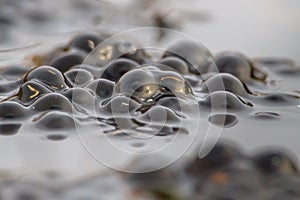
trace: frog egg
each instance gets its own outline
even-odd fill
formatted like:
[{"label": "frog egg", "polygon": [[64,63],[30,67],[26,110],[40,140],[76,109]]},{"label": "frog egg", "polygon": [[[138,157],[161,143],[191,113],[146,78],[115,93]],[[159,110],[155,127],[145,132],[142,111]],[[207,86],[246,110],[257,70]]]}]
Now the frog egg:
[{"label": "frog egg", "polygon": [[18,95],[19,100],[26,105],[28,105],[30,104],[40,97],[45,94],[47,94],[53,92],[42,84],[38,82],[34,81],[28,81],[22,85],[19,90]]},{"label": "frog egg", "polygon": [[183,74],[187,74],[189,73],[189,69],[187,63],[182,59],[178,57],[172,56],[168,56],[170,57],[163,58],[163,59],[159,61],[159,63],[169,67],[174,70],[178,73]]},{"label": "frog egg", "polygon": [[115,83],[109,80],[103,79],[99,78],[101,79],[97,79],[89,83],[86,87],[88,89],[96,95],[99,99],[103,100],[107,99],[111,97],[113,93],[115,85]]},{"label": "frog egg", "polygon": [[94,79],[92,74],[88,71],[84,69],[72,69],[64,73],[65,76],[68,81],[69,84],[73,87],[78,87],[83,86],[90,82]]},{"label": "frog egg", "polygon": [[125,96],[117,95],[115,96],[114,96],[106,102],[105,102],[100,105],[99,112],[100,116],[105,117],[103,116],[116,117],[130,117],[130,116],[140,105],[139,103]]},{"label": "frog egg", "polygon": [[152,71],[141,69],[135,69],[127,73],[123,76],[121,78],[116,85],[115,89],[115,93],[125,93],[131,95],[129,96],[134,96],[140,99],[144,99],[149,98],[156,94],[159,90],[159,86],[155,83],[155,78],[151,72]]},{"label": "frog egg", "polygon": [[133,69],[137,67],[138,67],[139,64],[129,59],[124,58],[120,58],[113,61],[106,66],[104,71],[101,77],[102,78],[112,81],[117,82],[124,74]]},{"label": "frog egg", "polygon": [[39,112],[46,111],[57,110],[65,112],[72,113],[72,105],[70,101],[64,96],[62,94],[56,93],[51,93],[43,96],[33,103],[31,106],[32,109]]},{"label": "frog egg", "polygon": [[241,53],[228,51],[229,52],[224,52],[217,55],[215,59],[215,62],[217,66],[219,71],[222,73],[229,73],[233,75],[243,82],[248,82],[251,78],[251,73],[252,69],[251,64],[248,59],[247,57],[242,54]]},{"label": "frog egg", "polygon": [[17,120],[17,121],[24,118],[28,115],[28,113],[25,107],[20,104],[16,102],[11,101],[7,101],[5,102],[1,102],[0,105],[0,121],[12,121]]},{"label": "frog egg", "polygon": [[252,105],[250,102],[246,102],[232,93],[225,91],[217,91],[210,94],[202,100],[200,101],[199,102],[200,109],[212,111],[228,112],[232,112],[234,113],[236,112],[247,111],[251,109]]},{"label": "frog egg", "polygon": [[71,42],[70,45],[71,48],[75,48],[86,52],[88,53],[92,51],[95,47],[105,39],[104,37],[98,34],[88,33],[83,33],[85,34],[80,34],[74,37]]},{"label": "frog egg", "polygon": [[62,73],[64,73],[70,69],[72,67],[79,64],[82,64],[85,59],[87,55],[84,53],[80,51],[76,51],[78,52],[65,53],[56,57],[49,62],[49,65],[52,66],[57,69]]},{"label": "frog egg", "polygon": [[140,69],[130,71],[123,76],[117,84],[115,92],[120,93],[126,93],[134,96],[144,102],[151,99],[154,101],[164,95],[170,95],[189,96],[193,94],[191,87],[187,81],[181,76],[178,73],[169,71],[161,71],[155,67],[147,66]]},{"label": "frog egg", "polygon": [[52,67],[48,66],[41,66],[36,68],[35,68],[27,73],[24,80],[26,82],[32,80],[34,80],[40,82],[44,84],[50,88],[54,90],[61,90],[66,88],[66,86],[64,78],[61,72],[58,70]]},{"label": "frog egg", "polygon": [[196,43],[188,41],[181,41],[169,47],[166,51],[163,56],[164,58],[172,56],[178,57],[182,59],[188,64],[189,70],[191,73],[198,74],[206,73],[210,71],[212,66],[214,63],[212,55],[210,54],[206,48]]},{"label": "frog egg", "polygon": [[64,112],[56,111],[52,111],[48,113],[47,113],[40,118],[38,118],[35,122],[35,126],[40,129],[42,130],[51,131],[60,131],[69,130],[75,128],[75,123],[73,118],[72,115],[68,114]]},{"label": "frog egg", "polygon": [[202,92],[206,92],[206,93],[218,91],[227,91],[237,95],[245,97],[246,96],[249,94],[252,94],[245,84],[242,83],[239,79],[232,75],[227,73],[222,73],[214,75],[213,76],[209,78],[203,83]]}]

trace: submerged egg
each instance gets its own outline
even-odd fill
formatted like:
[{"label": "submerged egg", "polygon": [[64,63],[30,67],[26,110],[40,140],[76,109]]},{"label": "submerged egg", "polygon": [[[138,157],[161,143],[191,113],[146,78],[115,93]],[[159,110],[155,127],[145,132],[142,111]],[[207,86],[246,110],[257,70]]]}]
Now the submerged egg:
[{"label": "submerged egg", "polygon": [[73,87],[78,87],[86,85],[88,83],[93,80],[93,75],[88,71],[84,69],[72,69],[64,73],[65,76],[68,81],[69,84]]},{"label": "submerged egg", "polygon": [[221,73],[219,74],[214,75],[205,81],[204,80],[204,85],[202,89],[202,92],[211,93],[211,92],[220,91],[227,91],[235,94],[241,96],[247,96],[248,94],[252,94],[245,84],[242,83],[239,79],[232,75],[227,73]]},{"label": "submerged egg", "polygon": [[100,115],[118,117],[129,117],[131,116],[133,111],[134,111],[140,106],[139,103],[125,96],[121,96],[118,95],[114,96],[108,101],[100,105],[100,109],[99,111]]},{"label": "submerged egg", "polygon": [[96,99],[94,95],[88,90],[83,88],[71,88],[65,91],[64,91],[63,95],[68,98],[71,103],[78,109],[82,112],[86,113],[87,114],[92,114],[95,108]]},{"label": "submerged egg", "polygon": [[147,67],[139,69],[133,70],[125,74],[119,81],[116,86],[115,93],[126,93],[139,99],[142,101],[148,101],[150,98],[154,101],[164,95],[183,96],[188,96],[193,94],[191,87],[187,81],[181,76],[175,72],[167,71],[162,71],[154,67]]},{"label": "submerged egg", "polygon": [[28,114],[26,108],[19,104],[19,103],[11,101],[7,101],[5,102],[1,102],[0,105],[0,121],[9,120],[7,121],[15,120],[19,120],[23,118]]},{"label": "submerged egg", "polygon": [[178,57],[168,56],[170,57],[163,58],[163,59],[159,61],[159,63],[169,67],[170,69],[174,70],[179,73],[182,74],[187,74],[189,73],[189,69],[187,63],[182,59]]},{"label": "submerged egg", "polygon": [[243,101],[242,99],[231,93],[226,91],[218,91],[210,94],[206,97],[203,100],[199,101],[200,111],[201,109],[205,110],[209,109],[211,111],[236,112],[245,111],[249,110],[252,106],[252,104],[248,102]]},{"label": "submerged egg", "polygon": [[125,58],[120,58],[113,61],[106,66],[104,71],[101,77],[102,78],[112,81],[116,82],[127,72],[137,67],[139,65],[136,62]]},{"label": "submerged egg", "polygon": [[48,63],[50,64],[48,65],[52,66],[57,69],[61,72],[63,73],[67,71],[72,67],[79,64],[82,64],[85,58],[86,58],[86,54],[82,52],[71,52],[73,53],[68,53],[58,56],[60,57],[56,57]]},{"label": "submerged egg", "polygon": [[182,59],[188,64],[189,70],[191,73],[198,74],[202,74],[207,72],[211,70],[211,68],[214,64],[214,62],[212,56],[205,47],[195,42],[183,41],[181,41],[169,47],[162,57],[168,57],[173,56],[178,57]]},{"label": "submerged egg", "polygon": [[86,87],[87,88],[91,90],[96,96],[102,100],[109,98],[112,96],[114,90],[115,84],[114,82],[104,79],[97,79],[89,83]]},{"label": "submerged egg", "polygon": [[251,73],[252,69],[251,64],[248,59],[247,57],[240,53],[236,52],[232,52],[228,51],[230,52],[224,52],[217,55],[215,59],[215,62],[217,66],[219,71],[222,73],[229,73],[233,75],[243,82],[248,82],[251,78]]},{"label": "submerged egg", "polygon": [[102,42],[105,38],[99,34],[95,34],[90,33],[86,34],[82,34],[78,35],[72,39],[71,44],[70,42],[70,47],[74,48],[79,49],[88,53],[92,51],[98,44]]},{"label": "submerged egg", "polygon": [[92,52],[91,56],[97,60],[95,60],[98,66],[105,66],[114,60],[120,58],[126,58],[141,64],[143,63],[147,56],[143,50],[138,48],[137,45],[136,45],[131,42],[110,41],[105,41],[100,45]]},{"label": "submerged egg", "polygon": [[72,105],[70,101],[64,96],[62,94],[56,93],[49,93],[51,94],[47,94],[40,98],[32,104],[31,108],[36,111],[42,112],[43,111],[57,110],[65,112],[72,113]]},{"label": "submerged egg", "polygon": [[61,90],[66,88],[66,84],[65,83],[64,78],[61,72],[54,68],[49,66],[41,66],[32,70],[26,74],[24,81],[26,82],[32,80],[36,80],[34,81],[40,82],[44,84],[50,88],[54,90]]},{"label": "submerged egg", "polygon": [[139,45],[134,43],[135,42],[127,41],[121,41],[116,44],[118,52],[119,55],[120,53],[120,57],[125,58],[131,59],[132,60],[140,64],[142,64],[148,56],[144,51],[143,49],[139,48]]},{"label": "submerged egg", "polygon": [[39,98],[43,95],[49,93],[53,92],[42,84],[38,82],[34,81],[27,81],[27,82],[23,84],[20,88],[18,93],[18,97],[20,101],[27,105],[27,104],[32,102]]},{"label": "submerged egg", "polygon": [[[152,83],[155,83],[155,78],[152,73],[148,70],[139,69],[135,69],[127,73],[123,76],[121,78],[116,85],[115,92],[118,93],[124,93],[135,96],[146,97],[150,97],[156,93],[157,91],[158,86],[157,86]],[[150,84],[152,84],[151,88]],[[147,84],[147,88],[145,88],[146,86]]]},{"label": "submerged egg", "polygon": [[75,128],[75,123],[73,118],[72,115],[63,112],[57,111],[52,111],[48,113],[47,113],[40,118],[36,119],[35,124],[36,127],[43,130],[48,131],[58,131],[67,130]]},{"label": "submerged egg", "polygon": [[146,124],[157,125],[175,125],[180,126],[181,122],[181,117],[175,114],[171,109],[161,106],[152,106],[151,108],[141,115],[138,119],[141,123],[142,122]]}]

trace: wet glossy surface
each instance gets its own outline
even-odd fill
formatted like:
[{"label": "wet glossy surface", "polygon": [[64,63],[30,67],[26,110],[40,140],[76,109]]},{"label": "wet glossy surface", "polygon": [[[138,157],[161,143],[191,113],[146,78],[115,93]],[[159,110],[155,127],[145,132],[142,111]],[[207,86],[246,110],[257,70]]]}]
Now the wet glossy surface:
[{"label": "wet glossy surface", "polygon": [[[187,41],[169,40],[170,44],[160,43],[163,48],[159,53],[142,48],[135,38],[109,41],[97,47],[104,40],[110,36],[103,29],[85,33],[62,35],[47,42],[38,36],[35,42],[41,42],[45,44],[17,52],[2,51],[2,41],[5,41],[4,50],[35,44],[31,43],[24,45],[24,37],[14,37],[29,24],[46,32],[54,25],[56,34],[69,24],[74,28],[84,29],[83,24],[94,26],[84,20],[92,19],[97,21],[99,16],[93,16],[98,7],[79,1],[73,5],[78,15],[77,22],[58,26],[60,17],[66,19],[73,14],[66,11],[64,16],[59,16],[55,19],[44,9],[31,14],[29,5],[22,13],[27,17],[20,21],[15,19],[14,15],[9,13],[18,7],[18,3],[8,3],[0,14],[0,28],[5,27],[0,33],[0,57],[1,61],[0,80],[0,171],[9,170],[23,174],[29,173],[28,178],[19,182],[0,181],[0,199],[108,199],[285,199],[299,199],[298,161],[288,153],[279,151],[280,147],[288,148],[298,159],[300,150],[298,142],[300,94],[299,89],[299,68],[296,60],[273,58],[255,58],[238,52],[226,51],[215,53],[203,46]],[[159,155],[168,158],[175,158],[178,152],[187,150],[182,147],[195,137],[195,142],[183,157],[188,161],[177,164],[182,171],[170,167],[148,174],[126,174],[110,173],[68,185],[65,183],[64,172],[78,173],[84,176],[99,169],[99,164],[85,148],[97,155],[105,154],[114,160],[113,166],[125,166],[132,160],[132,156],[121,156],[105,146],[107,138],[118,148],[137,154],[146,154],[174,143],[173,147]],[[274,150],[245,155],[238,148],[224,145],[216,146],[205,158],[189,160],[189,157],[199,150],[199,145],[206,140],[205,135],[211,129],[220,130],[220,135],[212,134],[210,139],[224,138],[235,141],[249,151],[258,150],[262,147],[275,146]],[[56,180],[32,181],[31,176],[40,170],[53,170],[61,173],[61,180]],[[164,158],[133,162],[136,168],[143,168],[164,160]],[[84,9],[90,10],[85,19],[80,19],[80,12],[86,13]],[[48,21],[54,23],[47,28],[41,26]],[[142,39],[150,39],[149,35],[143,35]],[[107,168],[100,165],[100,170]],[[27,58],[21,61],[20,56]]]}]

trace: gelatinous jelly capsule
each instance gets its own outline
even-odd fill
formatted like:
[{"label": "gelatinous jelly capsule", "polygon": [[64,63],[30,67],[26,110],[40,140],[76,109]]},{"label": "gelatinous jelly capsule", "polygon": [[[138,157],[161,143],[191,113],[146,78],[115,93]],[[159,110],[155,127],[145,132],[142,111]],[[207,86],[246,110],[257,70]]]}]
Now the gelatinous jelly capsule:
[{"label": "gelatinous jelly capsule", "polygon": [[26,117],[26,110],[23,106],[16,102],[11,101],[7,101],[5,102],[1,102],[0,105],[0,121],[7,120],[11,121],[12,120],[19,120],[25,117]]},{"label": "gelatinous jelly capsule", "polygon": [[185,96],[192,95],[192,91],[191,87],[185,79],[176,72],[167,71],[161,71],[157,68],[143,67],[143,68],[130,71],[123,76],[121,78],[117,84],[114,92],[121,93],[126,93],[132,96],[136,97],[142,101],[148,101],[149,99],[156,100],[160,98],[163,94],[178,95]]},{"label": "gelatinous jelly capsule", "polygon": [[243,157],[243,153],[236,147],[230,144],[224,142],[222,143],[217,143],[213,148],[204,158],[200,158],[197,156],[192,162],[188,164],[186,169],[188,173],[195,174],[199,174],[212,170],[219,168],[221,168],[229,164],[235,160],[235,159]]},{"label": "gelatinous jelly capsule", "polygon": [[140,121],[146,124],[159,125],[165,125],[163,124],[170,125],[176,125],[180,124],[181,120],[181,118],[174,113],[171,109],[165,107],[159,106],[153,106],[138,118],[139,120]]},{"label": "gelatinous jelly capsule", "polygon": [[163,56],[163,57],[167,57],[172,56],[178,57],[186,61],[189,67],[189,71],[192,73],[196,74],[200,74],[205,73],[211,70],[211,66],[215,64],[214,63],[212,56],[205,47],[197,43],[192,42],[188,41],[181,41],[169,47],[168,49]]},{"label": "gelatinous jelly capsule", "polygon": [[97,79],[89,83],[86,87],[87,88],[91,90],[98,98],[102,99],[106,99],[111,97],[114,90],[115,84],[114,82],[104,79]]},{"label": "gelatinous jelly capsule", "polygon": [[105,69],[101,77],[102,78],[110,80],[116,82],[127,72],[137,67],[138,67],[139,64],[132,60],[131,60],[124,58],[120,58],[113,61],[106,66],[105,65]]},{"label": "gelatinous jelly capsule", "polygon": [[21,124],[17,123],[16,124],[10,123],[0,123],[0,135],[4,135],[6,136],[13,135],[17,134],[20,128],[21,128]]},{"label": "gelatinous jelly capsule", "polygon": [[71,44],[70,42],[70,47],[79,49],[84,51],[88,53],[92,51],[98,44],[102,42],[105,38],[99,34],[85,33],[87,34],[82,34],[78,35],[72,39]]},{"label": "gelatinous jelly capsule", "polygon": [[105,66],[111,62],[112,61],[118,58],[127,58],[141,64],[144,60],[145,54],[143,50],[137,48],[137,46],[129,42],[109,41],[105,41],[102,43],[96,49],[96,50],[91,53],[91,56],[95,58],[98,66]]},{"label": "gelatinous jelly capsule", "polygon": [[204,80],[204,84],[202,88],[202,92],[211,93],[209,92],[222,91],[227,91],[235,94],[241,96],[247,96],[247,94],[252,94],[245,84],[242,83],[239,79],[232,75],[227,73],[221,73],[212,76],[205,81]]},{"label": "gelatinous jelly capsule", "polygon": [[259,170],[261,170],[263,173],[272,175],[273,174],[288,174],[293,175],[298,173],[298,169],[296,163],[293,158],[286,153],[281,151],[274,151],[270,150],[268,151],[262,152],[255,155],[253,158],[254,161]]},{"label": "gelatinous jelly capsule", "polygon": [[209,122],[215,125],[224,127],[226,128],[231,127],[237,124],[238,123],[238,119],[235,115],[231,114],[212,114],[208,119]]},{"label": "gelatinous jelly capsule", "polygon": [[[153,84],[154,82],[155,84],[155,79],[153,75],[150,71],[141,69],[135,69],[127,73],[123,76],[121,78],[116,85],[115,90],[115,92],[120,93],[126,93],[130,95],[134,95],[135,93],[139,92],[141,97],[150,97],[155,93],[157,92],[158,87]],[[144,89],[145,87],[143,86],[148,85],[147,88],[149,89]],[[152,84],[151,88],[150,84]],[[144,93],[141,92],[145,91],[144,92]]]},{"label": "gelatinous jelly capsule", "polygon": [[209,109],[212,111],[223,111],[223,112],[227,111],[234,112],[245,111],[251,108],[252,104],[248,102],[246,102],[239,98],[235,95],[229,92],[225,91],[218,91],[210,94],[203,100],[199,101],[200,110],[201,109]]},{"label": "gelatinous jelly capsule", "polygon": [[27,105],[32,102],[39,98],[41,96],[48,93],[51,93],[52,91],[44,86],[44,85],[38,82],[34,81],[28,81],[24,83],[19,90],[18,95],[19,100]]},{"label": "gelatinous jelly capsule", "polygon": [[75,65],[82,64],[87,55],[85,53],[81,52],[78,51],[78,52],[67,53],[55,58],[49,62],[49,65],[52,66],[57,69],[61,72],[63,73],[65,72]]},{"label": "gelatinous jelly capsule", "polygon": [[130,117],[130,114],[140,106],[139,103],[125,96],[115,95],[117,96],[114,96],[108,101],[104,104],[100,106],[100,110],[99,111],[101,115],[104,115],[116,117]]},{"label": "gelatinous jelly capsule", "polygon": [[144,61],[148,56],[143,49],[139,48],[139,45],[134,43],[135,42],[127,41],[120,41],[122,42],[117,42],[115,45],[119,55],[120,55],[121,58],[127,58],[136,62],[140,64],[144,63]]},{"label": "gelatinous jelly capsule", "polygon": [[76,108],[82,110],[82,109],[85,110],[93,111],[95,108],[95,96],[88,90],[84,88],[72,88],[70,89],[69,89],[63,93],[72,103]]},{"label": "gelatinous jelly capsule", "polygon": [[182,110],[181,106],[185,104],[182,103],[186,103],[182,101],[182,100],[175,97],[166,97],[161,99],[156,103],[161,106],[166,107],[172,110],[180,111]]},{"label": "gelatinous jelly capsule", "polygon": [[174,72],[167,72],[161,73],[157,72],[157,74],[159,77],[158,83],[159,83],[161,91],[174,93],[180,95],[191,95],[192,93],[192,89],[188,82],[180,75],[178,73]]},{"label": "gelatinous jelly capsule", "polygon": [[80,64],[78,65],[74,65],[74,66],[70,68],[70,70],[75,69],[83,69],[88,71],[92,74],[94,78],[99,77],[102,72],[103,71],[96,66],[85,64]]},{"label": "gelatinous jelly capsule", "polygon": [[65,112],[72,113],[72,105],[70,101],[64,96],[62,94],[56,93],[51,93],[43,96],[33,103],[31,106],[32,109],[38,111],[42,111],[57,110]]},{"label": "gelatinous jelly capsule", "polygon": [[75,127],[75,123],[74,120],[71,115],[64,112],[56,111],[52,111],[48,113],[47,113],[40,118],[36,119],[35,124],[37,128],[44,130],[52,131],[65,130],[71,129]]},{"label": "gelatinous jelly capsule", "polygon": [[252,68],[248,58],[244,55],[240,53],[236,52],[226,51],[228,52],[223,52],[217,55],[215,59],[215,62],[218,68],[218,70],[222,73],[229,73],[233,75],[242,81],[245,82],[249,81],[251,78],[251,74]]},{"label": "gelatinous jelly capsule", "polygon": [[71,85],[73,87],[78,87],[83,86],[87,84],[93,80],[93,76],[89,71],[82,69],[71,69],[64,73],[65,76],[68,81],[69,85]]},{"label": "gelatinous jelly capsule", "polygon": [[159,63],[167,66],[179,73],[182,74],[188,74],[189,72],[188,66],[186,62],[180,58],[179,57],[169,56],[170,57],[163,58],[163,59],[159,61]]},{"label": "gelatinous jelly capsule", "polygon": [[13,65],[14,66],[9,66],[1,70],[0,73],[1,76],[8,80],[17,80],[17,79],[22,77],[23,75],[27,73],[29,69],[26,67],[25,66]]},{"label": "gelatinous jelly capsule", "polygon": [[31,80],[33,80],[38,81],[43,83],[47,86],[54,90],[61,90],[66,88],[66,86],[63,75],[62,76],[61,72],[54,68],[49,66],[40,66],[30,71],[25,77],[25,82]]}]

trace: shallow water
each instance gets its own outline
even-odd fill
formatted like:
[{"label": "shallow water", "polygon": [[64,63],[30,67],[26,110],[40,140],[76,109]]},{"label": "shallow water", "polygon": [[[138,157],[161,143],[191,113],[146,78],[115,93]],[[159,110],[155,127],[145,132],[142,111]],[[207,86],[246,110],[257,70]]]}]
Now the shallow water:
[{"label": "shallow water", "polygon": [[[135,61],[126,67],[127,74],[113,66],[106,70],[90,67],[67,69],[66,63],[57,59],[60,53],[47,54],[43,64],[55,66],[56,68],[39,68],[27,73],[39,60],[33,59],[32,55],[41,55],[69,42],[80,31],[97,30],[103,33],[111,33],[151,24],[133,20],[134,16],[129,16],[126,24],[116,15],[107,14],[114,6],[101,2],[91,1],[94,9],[82,7],[77,11],[69,1],[62,1],[67,11],[54,17],[50,15],[52,10],[62,6],[44,1],[40,1],[41,5],[50,4],[42,13],[49,13],[49,18],[41,17],[42,25],[30,18],[14,19],[15,23],[0,25],[5,27],[1,33],[4,39],[0,40],[1,88],[1,102],[0,170],[9,171],[25,180],[36,177],[37,171],[55,171],[65,174],[65,180],[70,180],[110,168],[131,171],[128,167],[134,158],[145,154],[165,156],[171,161],[162,164],[159,168],[169,165],[178,159],[188,159],[203,145],[199,155],[208,153],[204,150],[212,148],[208,142],[223,139],[235,142],[249,153],[258,151],[263,148],[275,147],[286,149],[297,157],[300,165],[298,138],[300,105],[299,80],[299,46],[296,41],[300,29],[296,25],[300,6],[294,1],[284,4],[277,1],[270,6],[265,2],[249,1],[242,3],[232,0],[221,3],[207,2],[196,3],[210,16],[208,21],[200,22],[196,20],[182,19],[184,34],[206,45],[213,54],[225,50],[235,50],[246,54],[259,70],[250,78],[253,68],[249,65],[233,72],[236,77],[228,74],[216,74],[213,68],[218,61],[210,63],[210,54],[200,47],[187,51],[189,56],[200,50],[201,61],[213,69],[208,73],[204,71],[200,76],[195,73],[200,67],[195,70],[192,66],[200,58],[190,57],[189,63],[177,60],[180,64],[175,73],[153,63],[158,61],[166,65],[167,61],[159,60],[164,53],[156,47],[166,48],[180,37],[172,31],[161,41],[155,41],[156,29],[144,29],[125,33],[130,39],[152,48],[145,50],[152,58],[142,56],[142,67],[139,66],[139,54],[126,56]],[[109,43],[97,48],[84,60],[84,64],[101,65],[111,59],[110,50],[117,47]],[[30,9],[35,9],[28,0],[21,15],[28,16]],[[5,72],[7,65],[25,63],[28,68],[18,67]],[[126,43],[118,46],[118,51],[136,49]],[[87,55],[75,49],[70,51],[77,59]],[[169,3],[171,7],[192,10],[189,6]],[[232,12],[223,12],[224,4],[233,5]],[[99,24],[95,24],[100,12],[104,20]],[[112,81],[92,81],[101,76]],[[264,13],[264,18],[260,15],[252,15],[252,12]],[[79,16],[87,13],[85,9],[90,10],[89,14],[84,18]],[[98,84],[105,84],[105,89],[97,88]],[[226,66],[220,72],[228,72]],[[293,9],[284,7],[294,4]],[[16,9],[13,5],[7,12]],[[280,9],[277,15],[273,10]],[[121,180],[113,183],[123,184]],[[115,179],[115,175],[106,179]],[[100,52],[97,60],[93,59]],[[260,78],[267,73],[267,78]],[[124,39],[122,33],[118,38]],[[237,13],[241,19],[236,19]],[[11,97],[7,102],[6,97]]]}]

